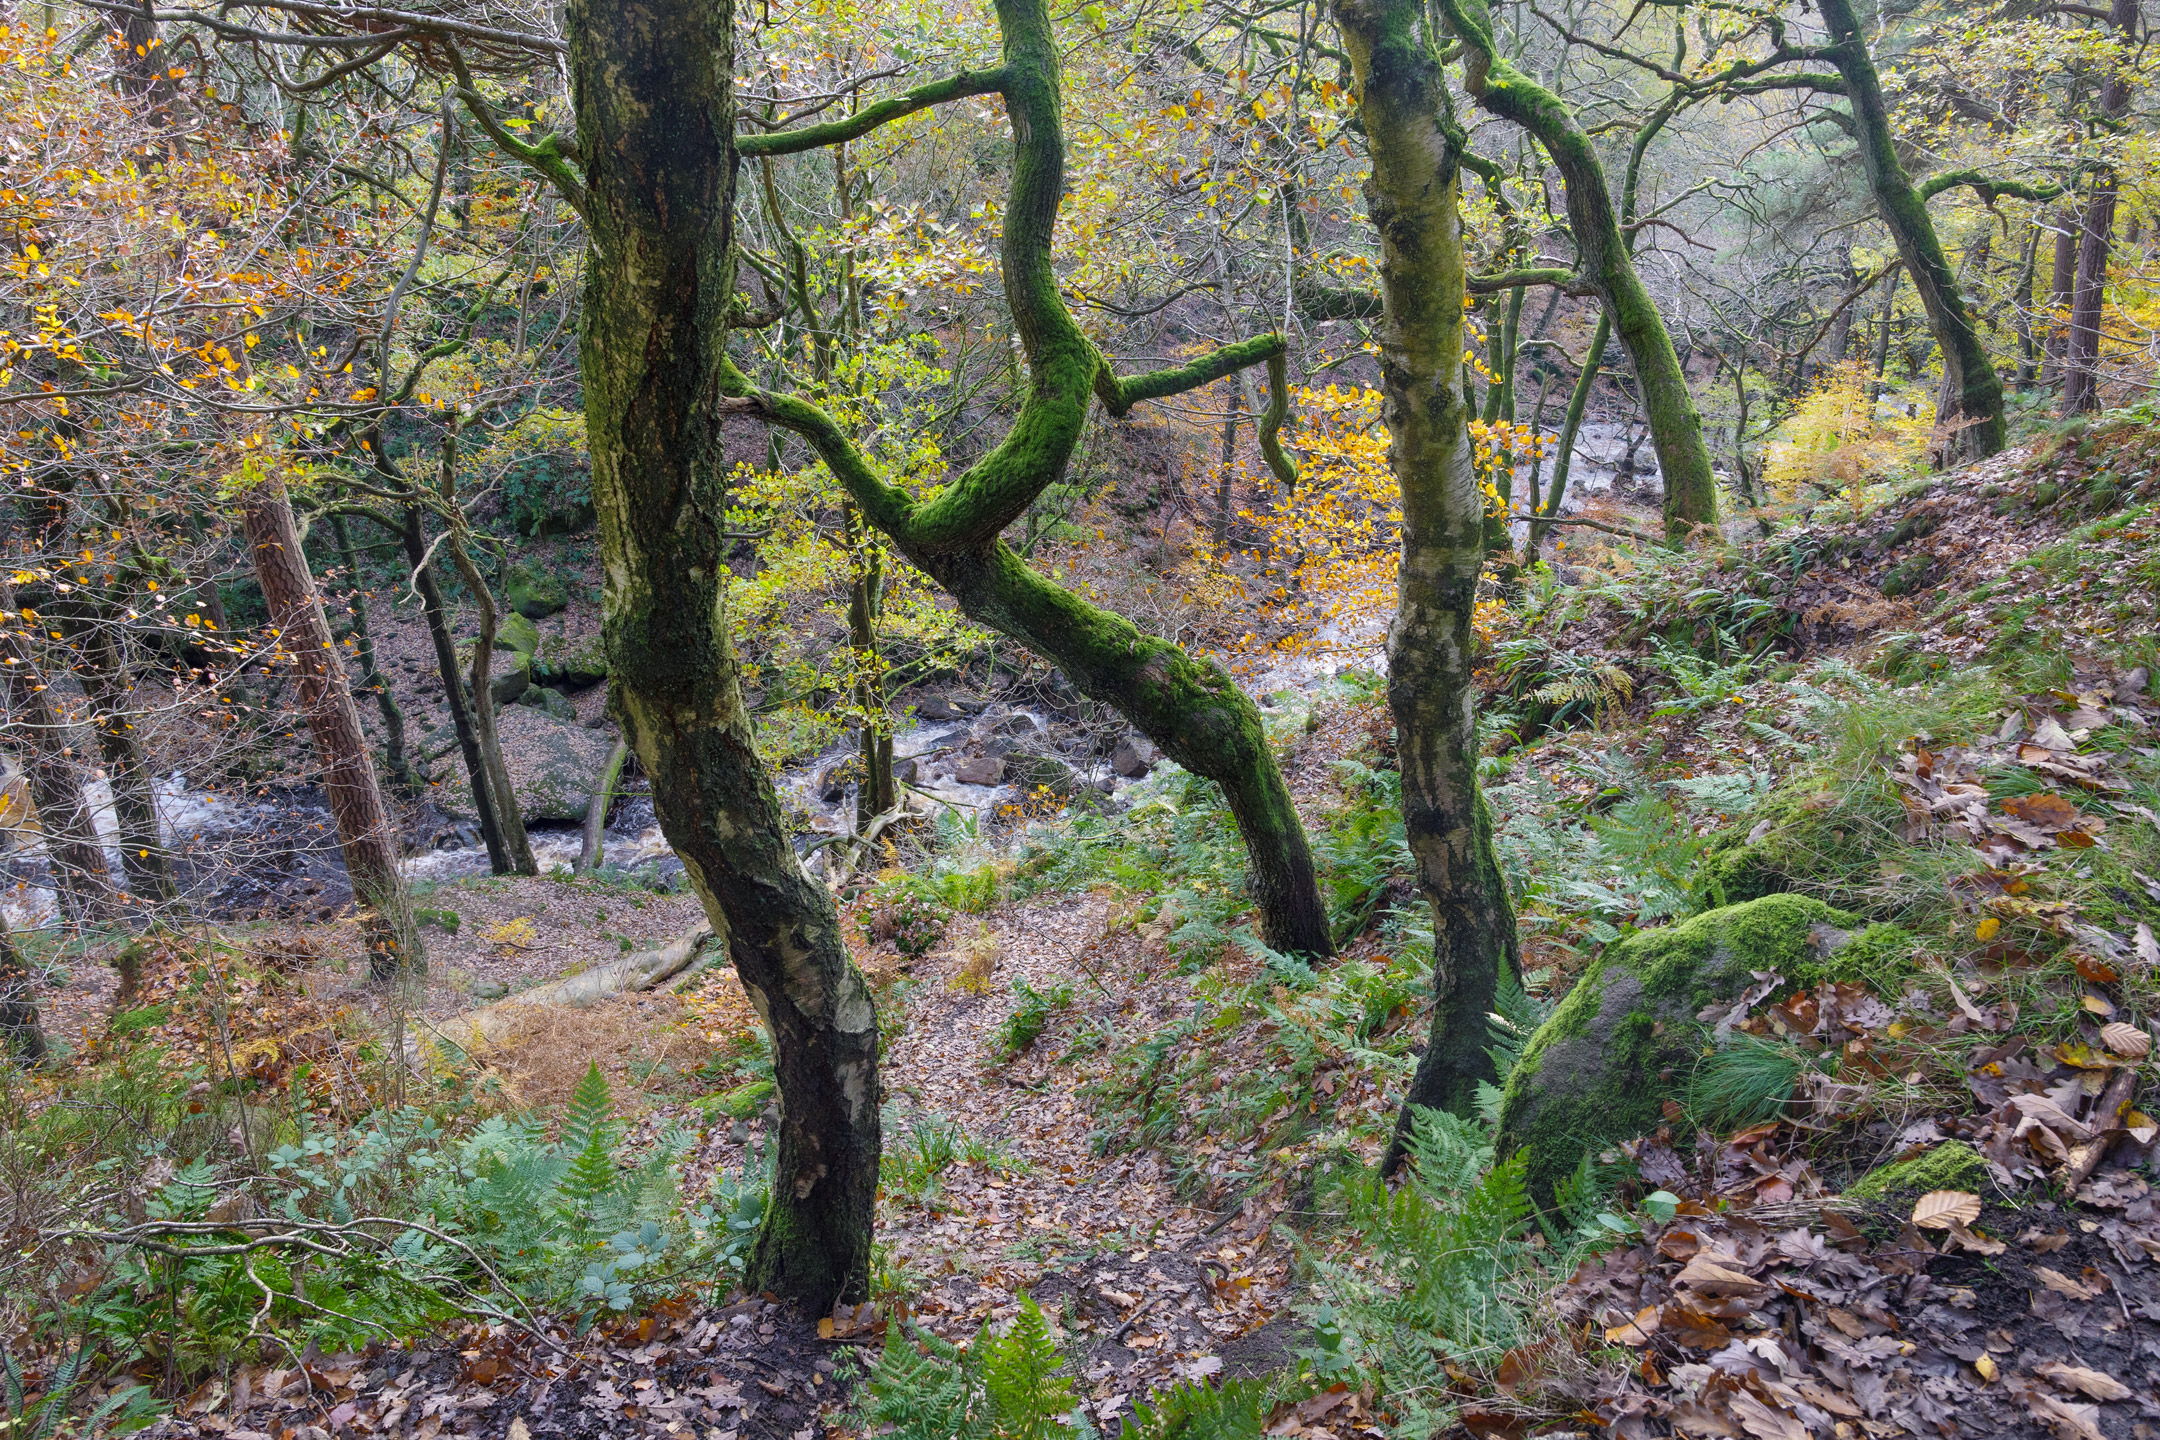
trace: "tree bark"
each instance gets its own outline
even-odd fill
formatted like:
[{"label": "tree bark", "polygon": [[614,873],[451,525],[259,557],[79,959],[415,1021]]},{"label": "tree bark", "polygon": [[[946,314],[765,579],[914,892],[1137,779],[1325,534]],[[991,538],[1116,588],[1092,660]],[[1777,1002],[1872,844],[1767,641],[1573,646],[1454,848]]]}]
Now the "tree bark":
[{"label": "tree bark", "polygon": [[2058,208],[2053,219],[2054,239],[2050,281],[2047,335],[2039,381],[2043,388],[2061,381],[2068,342],[2067,325],[2057,323],[2057,316],[2067,317],[2074,289],[2077,252],[2075,207],[2066,203]]},{"label": "tree bark", "polygon": [[123,871],[134,901],[155,906],[172,902],[178,895],[156,805],[155,781],[134,724],[134,687],[118,630],[120,616],[104,605],[90,605],[71,617],[67,625],[76,659],[75,672],[92,709],[91,725],[99,745],[112,798]]},{"label": "tree bark", "polygon": [[1237,435],[1243,408],[1243,387],[1234,380],[1229,386],[1229,395],[1223,423],[1214,514],[1211,531],[1212,547],[1218,556],[1227,548],[1233,500]]},{"label": "tree bark", "polygon": [[1381,381],[1391,463],[1400,484],[1404,516],[1398,610],[1389,634],[1389,701],[1396,723],[1407,841],[1433,915],[1435,1008],[1429,1042],[1408,1091],[1382,1170],[1391,1173],[1402,1161],[1414,1106],[1468,1111],[1478,1082],[1494,1080],[1485,1017],[1494,1006],[1500,967],[1520,968],[1512,906],[1492,850],[1490,822],[1479,794],[1472,615],[1484,552],[1484,503],[1474,472],[1466,408],[1452,379],[1463,351],[1464,258],[1458,205],[1460,132],[1454,128],[1441,67],[1423,40],[1418,0],[1335,0],[1334,9],[1356,76],[1372,172],[1367,188],[1369,211],[1381,243]]},{"label": "tree bark", "polygon": [[[2102,334],[2102,315],[2118,198],[2119,177],[2114,166],[2106,163],[2095,170],[2079,230],[2062,401],[2065,416],[2100,409],[2099,370]],[[2118,122],[2127,111],[2131,97],[2128,68],[2119,57],[2102,89],[2099,110],[2104,122]],[[2132,43],[2138,16],[2138,0],[2113,0],[2109,19],[2120,48]]]},{"label": "tree bark", "polygon": [[361,915],[371,974],[378,981],[425,972],[425,955],[399,868],[398,836],[385,807],[365,738],[306,560],[282,477],[265,467],[242,497],[242,520],[256,576],[266,600],[281,650],[297,672],[301,706],[322,766],[325,793],[338,828],[341,854]]},{"label": "tree bark", "polygon": [[497,821],[512,873],[531,876],[538,873],[537,864],[503,757],[496,727],[490,673],[500,614],[491,591],[471,555],[455,489],[455,471],[459,432],[458,420],[453,416],[444,439],[440,457],[439,484],[442,503],[450,513],[446,543],[460,578],[475,602],[479,629],[470,660],[470,682],[467,692],[472,730],[488,774]]},{"label": "tree bark", "polygon": [[879,816],[892,811],[899,801],[893,771],[893,742],[878,635],[883,595],[883,555],[858,510],[852,504],[844,505],[844,524],[854,573],[851,578],[849,616],[851,644],[855,651],[855,701],[863,716],[859,737],[859,755],[864,774],[857,791],[856,828],[860,834]]},{"label": "tree bark", "polygon": [[73,753],[67,724],[52,701],[52,691],[37,661],[39,616],[19,606],[11,584],[0,582],[0,666],[7,679],[11,711],[17,723],[9,728],[16,739],[47,852],[60,914],[65,923],[78,928],[98,924],[110,917],[114,893],[104,851],[84,789],[81,763]]},{"label": "tree bark", "polygon": [[1577,251],[1577,269],[1597,290],[1608,318],[1630,354],[1664,481],[1666,534],[1680,539],[1716,521],[1716,491],[1712,461],[1686,374],[1661,315],[1634,267],[1596,148],[1558,96],[1538,85],[1498,54],[1484,0],[1439,0],[1449,26],[1465,47],[1465,86],[1482,108],[1521,127],[1540,142],[1563,177],[1569,226]]},{"label": "tree bark", "polygon": [[447,605],[438,582],[418,505],[408,505],[403,510],[399,533],[435,653],[438,675],[445,689],[445,701],[460,750],[474,804],[476,820],[489,855],[492,874],[513,874],[513,864],[498,816],[491,770],[474,725]]},{"label": "tree bark", "polygon": [[0,913],[0,1057],[13,1053],[24,1065],[41,1066],[48,1057],[48,1049],[34,1001],[34,978],[15,942],[4,915]]},{"label": "tree bark", "polygon": [[573,868],[575,873],[590,873],[602,865],[607,814],[628,754],[627,742],[618,740],[603,765],[592,793],[584,823],[580,855]]},{"label": "tree bark", "polygon": [[725,459],[718,403],[733,285],[732,0],[570,0],[568,18],[573,93],[586,176],[589,255],[579,329],[588,433],[605,571],[603,610],[614,706],[652,784],[659,819],[771,1036],[781,1113],[770,1205],[746,1268],[745,1285],[799,1301],[813,1314],[867,1296],[880,1147],[877,1012],[865,982],[850,962],[830,895],[801,871],[768,773],[757,755],[728,630]]},{"label": "tree bark", "polygon": [[[1601,311],[1586,351],[1582,369],[1571,395],[1558,439],[1550,488],[1541,508],[1544,516],[1558,517],[1566,494],[1576,442],[1586,414],[1588,402],[1610,341],[1611,329],[1609,316]],[[1527,527],[1524,566],[1534,565],[1540,557],[1543,544],[1551,528],[1550,521],[1533,519]]]},{"label": "tree bark", "polygon": [[1864,32],[1851,0],[1821,0],[1821,14],[1833,41],[1824,52],[1841,76],[1865,172],[1881,220],[1890,232],[1906,273],[1920,298],[1942,358],[1943,378],[1938,392],[1936,462],[1943,469],[1998,453],[2007,442],[2002,383],[1982,345],[1977,329],[1924,203],[1898,155],[1889,113]]},{"label": "tree bark", "polygon": [[357,555],[343,514],[332,512],[328,520],[351,586],[350,600],[356,656],[360,664],[362,688],[374,694],[384,727],[385,758],[392,783],[411,794],[424,794],[426,779],[415,768],[408,755],[405,716],[394,695],[388,677],[380,670],[374,647],[365,594],[360,585]]}]

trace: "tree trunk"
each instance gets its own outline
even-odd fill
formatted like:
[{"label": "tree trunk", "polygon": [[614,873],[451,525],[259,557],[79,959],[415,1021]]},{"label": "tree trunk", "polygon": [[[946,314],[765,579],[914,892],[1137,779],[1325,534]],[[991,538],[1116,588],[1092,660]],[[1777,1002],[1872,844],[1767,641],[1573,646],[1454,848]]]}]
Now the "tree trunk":
[{"label": "tree trunk", "polygon": [[379,668],[372,639],[366,597],[360,585],[357,556],[344,515],[332,511],[329,522],[351,585],[350,599],[356,655],[360,663],[362,687],[374,695],[383,721],[385,740],[385,757],[393,784],[410,794],[423,794],[427,783],[408,757],[405,716],[394,695],[388,678]]},{"label": "tree trunk", "polygon": [[161,827],[155,791],[155,781],[134,724],[134,685],[126,663],[116,611],[94,604],[71,617],[67,627],[76,657],[75,671],[93,711],[91,719],[112,796],[118,843],[129,891],[137,902],[156,906],[171,902],[178,896]]},{"label": "tree trunk", "polygon": [[1885,282],[1882,314],[1871,366],[1871,379],[1867,389],[1867,397],[1871,403],[1878,400],[1885,386],[1885,377],[1895,318],[1895,301],[1902,273],[1902,268],[1892,271]]},{"label": "tree trunk", "polygon": [[418,505],[405,506],[399,534],[420,597],[456,739],[460,748],[479,828],[490,858],[491,872],[499,876],[515,872],[499,819],[491,769],[474,726],[447,605],[437,580]]},{"label": "tree trunk", "polygon": [[490,673],[500,614],[491,591],[471,555],[454,485],[460,425],[454,416],[444,439],[440,458],[439,483],[442,502],[452,515],[445,543],[460,578],[472,597],[478,614],[479,631],[470,661],[470,680],[467,692],[472,729],[489,778],[497,820],[512,873],[536,876],[537,865],[503,758],[496,728]]},{"label": "tree trunk", "polygon": [[281,651],[297,672],[303,715],[315,742],[328,803],[337,824],[343,860],[362,919],[371,975],[379,981],[425,971],[425,954],[398,865],[399,838],[386,810],[355,706],[310,573],[282,478],[266,468],[242,497],[242,521],[257,579],[265,596]]},{"label": "tree trunk", "polygon": [[0,579],[0,655],[15,724],[8,729],[21,747],[21,759],[45,844],[61,919],[77,928],[98,924],[110,917],[114,894],[105,854],[84,789],[81,763],[73,752],[67,724],[52,701],[52,691],[37,661],[39,616],[18,607],[12,586]]},{"label": "tree trunk", "polygon": [[1907,276],[1915,286],[1942,357],[1943,376],[1937,402],[1936,464],[1943,469],[1998,453],[2006,443],[2003,386],[1985,350],[1927,209],[1898,155],[1889,112],[1864,33],[1851,0],[1822,0],[1820,12],[1834,42],[1824,50],[1842,79],[1866,176],[1881,220],[1891,234]]},{"label": "tree trunk", "polygon": [[2067,325],[2058,323],[2058,316],[2066,319],[2073,295],[2078,245],[2074,207],[2066,202],[2055,212],[2053,258],[2050,275],[2049,319],[2040,382],[2043,388],[2061,382],[2068,343]]},{"label": "tree trunk", "polygon": [[1606,314],[1631,356],[1665,485],[1664,521],[1667,535],[1681,539],[1716,520],[1716,488],[1711,458],[1688,380],[1663,319],[1636,271],[1594,145],[1558,97],[1530,79],[1498,54],[1483,0],[1439,0],[1450,27],[1465,46],[1465,86],[1483,109],[1522,127],[1539,141],[1563,177],[1569,225],[1577,248],[1577,269],[1598,291]]},{"label": "tree trunk", "polygon": [[1211,533],[1212,548],[1219,557],[1227,547],[1233,502],[1237,435],[1243,407],[1242,385],[1234,380],[1229,386],[1229,395],[1223,425],[1214,516]]},{"label": "tree trunk", "polygon": [[971,619],[1008,635],[1060,666],[1082,695],[1117,709],[1179,765],[1221,785],[1249,852],[1252,891],[1267,944],[1284,952],[1326,957],[1334,951],[1308,845],[1255,706],[1226,671],[1093,606],[1042,577],[998,538],[1050,484],[1062,477],[1086,420],[1090,390],[1116,418],[1141,401],[1189,392],[1263,361],[1281,398],[1284,343],[1278,334],[1237,342],[1189,365],[1129,378],[1117,377],[1062,304],[1049,248],[1063,194],[1061,65],[1046,6],[1039,0],[999,0],[1004,63],[998,71],[967,77],[981,87],[966,93],[1001,93],[1014,120],[1015,163],[1001,238],[1000,269],[1018,340],[1029,361],[1022,409],[1001,444],[932,499],[919,502],[882,480],[831,418],[795,397],[756,390],[742,374],[729,370],[730,406],[805,435],[863,511],[911,562],[951,592]]},{"label": "tree trunk", "polygon": [[28,1067],[42,1065],[48,1057],[48,1049],[34,1001],[34,977],[15,942],[4,915],[0,913],[0,1056],[12,1054]]},{"label": "tree trunk", "polygon": [[568,21],[573,92],[586,173],[589,246],[579,333],[594,492],[605,568],[604,623],[614,706],[652,784],[658,817],[771,1036],[781,1112],[770,1205],[746,1268],[745,1285],[801,1302],[811,1314],[867,1297],[880,1147],[877,1014],[866,984],[850,962],[830,895],[801,871],[744,705],[727,617],[726,467],[718,403],[733,285],[732,0],[569,0]]},{"label": "tree trunk", "polygon": [[[2119,177],[2113,165],[2101,165],[2094,173],[2079,231],[2062,402],[2064,415],[2098,410],[2102,400],[2099,391],[2102,317],[2118,196]],[[2119,56],[2102,90],[2099,109],[2105,121],[2119,121],[2127,111],[2131,96],[2129,78]],[[2109,19],[2120,47],[2131,43],[2138,16],[2138,0],[2114,0]]]},{"label": "tree trunk", "polygon": [[1404,519],[1398,611],[1389,634],[1389,701],[1396,722],[1406,838],[1433,915],[1435,1009],[1429,1042],[1407,1094],[1382,1171],[1401,1164],[1414,1106],[1468,1112],[1479,1081],[1494,1080],[1485,1016],[1494,1008],[1500,968],[1520,969],[1512,907],[1492,850],[1490,822],[1478,793],[1473,609],[1484,552],[1483,501],[1473,468],[1467,413],[1451,380],[1462,352],[1465,269],[1458,203],[1458,153],[1442,71],[1423,39],[1417,0],[1335,0],[1334,9],[1356,76],[1372,171],[1366,195],[1381,245],[1381,378],[1392,465],[1401,487]]},{"label": "tree trunk", "polygon": [[2017,333],[2019,341],[2019,361],[2014,383],[2020,393],[2031,390],[2037,378],[2041,345],[2035,293],[2038,254],[2045,228],[2036,216],[2029,229],[2014,299]]},{"label": "tree trunk", "polygon": [[878,817],[892,811],[899,802],[893,772],[893,737],[887,706],[878,628],[882,607],[883,556],[857,509],[851,504],[844,506],[844,523],[854,572],[851,580],[849,614],[851,644],[855,651],[855,701],[863,716],[859,739],[859,754],[864,773],[857,792],[856,829],[860,834]]},{"label": "tree trunk", "polygon": [[573,868],[575,873],[589,873],[599,868],[604,859],[604,843],[607,815],[628,754],[628,743],[619,740],[611,751],[597,778],[585,818],[580,855]]},{"label": "tree trunk", "polygon": [[[1595,381],[1600,371],[1611,334],[1609,316],[1601,312],[1594,328],[1581,371],[1571,395],[1557,443],[1553,473],[1549,490],[1542,507],[1542,515],[1558,518],[1566,494],[1575,446]],[[1539,559],[1544,541],[1551,528],[1550,522],[1532,519],[1527,528],[1524,566],[1534,565]]]}]

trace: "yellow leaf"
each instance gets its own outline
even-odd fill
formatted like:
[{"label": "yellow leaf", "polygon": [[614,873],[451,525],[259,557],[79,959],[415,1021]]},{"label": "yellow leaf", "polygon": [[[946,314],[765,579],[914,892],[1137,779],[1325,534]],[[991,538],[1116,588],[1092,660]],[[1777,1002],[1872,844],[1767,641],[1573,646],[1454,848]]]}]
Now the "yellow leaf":
[{"label": "yellow leaf", "polygon": [[832,1340],[835,1336],[835,1324],[830,1316],[819,1319],[818,1328],[819,1339]]},{"label": "yellow leaf", "polygon": [[2001,928],[2001,920],[1990,915],[1979,922],[1975,932],[1978,939],[1982,941],[1990,941],[1998,934]]}]

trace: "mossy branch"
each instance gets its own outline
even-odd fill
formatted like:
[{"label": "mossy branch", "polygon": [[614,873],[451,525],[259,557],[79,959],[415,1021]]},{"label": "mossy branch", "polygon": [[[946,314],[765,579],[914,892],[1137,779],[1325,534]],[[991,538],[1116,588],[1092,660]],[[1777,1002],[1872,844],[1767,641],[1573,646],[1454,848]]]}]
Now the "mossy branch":
[{"label": "mossy branch", "polygon": [[1932,176],[1918,187],[1920,197],[1924,202],[1954,188],[1969,187],[1991,208],[2000,197],[2008,196],[2036,203],[2046,203],[2067,194],[2067,187],[2060,184],[2036,185],[1993,177],[1975,169],[1961,169]]},{"label": "mossy branch", "polygon": [[796,129],[738,136],[736,151],[745,158],[788,155],[848,142],[905,116],[950,100],[1000,92],[1005,84],[1005,70],[1001,68],[962,72],[875,103],[842,120]]},{"label": "mossy branch", "polygon": [[1258,363],[1278,359],[1287,352],[1283,335],[1273,332],[1227,345],[1184,366],[1150,372],[1122,380],[1111,374],[1107,363],[1098,370],[1094,385],[1095,393],[1112,416],[1122,418],[1138,403],[1189,392]]},{"label": "mossy branch", "polygon": [[1287,489],[1294,490],[1300,481],[1299,467],[1281,444],[1280,432],[1289,412],[1287,357],[1279,352],[1268,357],[1269,403],[1259,417],[1257,430],[1259,445],[1270,470]]}]

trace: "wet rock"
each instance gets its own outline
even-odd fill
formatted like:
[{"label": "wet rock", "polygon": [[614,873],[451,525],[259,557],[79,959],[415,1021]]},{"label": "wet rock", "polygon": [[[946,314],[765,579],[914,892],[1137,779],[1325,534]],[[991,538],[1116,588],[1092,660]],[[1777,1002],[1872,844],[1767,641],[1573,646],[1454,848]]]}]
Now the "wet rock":
[{"label": "wet rock", "polygon": [[964,784],[987,786],[1001,784],[1005,775],[1005,763],[1001,757],[986,755],[962,759],[955,770],[955,779]]},{"label": "wet rock", "polygon": [[903,783],[915,783],[919,767],[914,759],[904,759],[895,761],[893,768],[893,774],[896,781]]},{"label": "wet rock", "polygon": [[918,719],[929,721],[946,721],[964,718],[969,713],[944,696],[932,695],[921,698],[915,705],[915,713]]},{"label": "wet rock", "polygon": [[568,603],[567,589],[560,575],[520,562],[510,567],[506,580],[505,594],[510,607],[519,617],[535,620],[563,611]]},{"label": "wet rock", "polygon": [[1040,728],[1032,717],[1021,713],[1010,715],[999,720],[989,727],[988,733],[995,735],[1022,738],[1034,735]]},{"label": "wet rock", "polygon": [[1151,771],[1152,766],[1148,757],[1131,741],[1119,743],[1110,760],[1111,768],[1116,775],[1130,779],[1145,778]]},{"label": "wet rock", "polygon": [[540,706],[510,706],[497,719],[505,764],[526,821],[582,822],[598,775],[613,747],[611,735],[564,722]]}]

